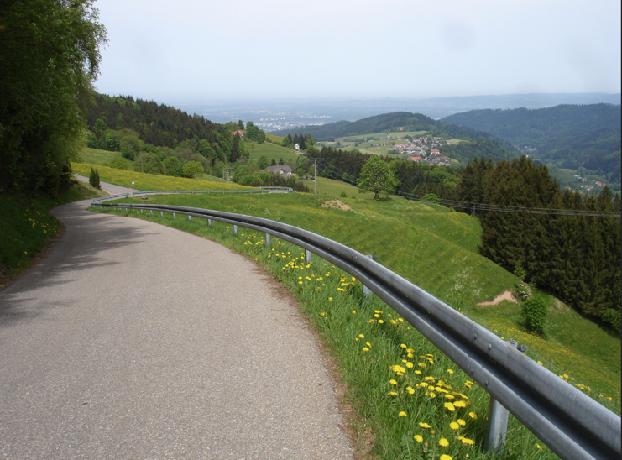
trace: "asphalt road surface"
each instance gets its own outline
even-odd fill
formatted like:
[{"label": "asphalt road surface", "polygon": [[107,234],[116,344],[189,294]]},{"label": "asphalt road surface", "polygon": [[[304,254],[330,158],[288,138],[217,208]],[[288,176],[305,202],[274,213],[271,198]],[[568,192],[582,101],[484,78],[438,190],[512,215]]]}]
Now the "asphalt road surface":
[{"label": "asphalt road surface", "polygon": [[352,449],[344,432],[333,385],[315,338],[289,298],[281,293],[271,280],[250,261],[213,242],[154,223],[85,211],[86,202],[61,206],[54,211],[66,228],[42,261],[0,293],[0,458],[190,458],[237,459],[308,458],[327,459],[352,458]]}]

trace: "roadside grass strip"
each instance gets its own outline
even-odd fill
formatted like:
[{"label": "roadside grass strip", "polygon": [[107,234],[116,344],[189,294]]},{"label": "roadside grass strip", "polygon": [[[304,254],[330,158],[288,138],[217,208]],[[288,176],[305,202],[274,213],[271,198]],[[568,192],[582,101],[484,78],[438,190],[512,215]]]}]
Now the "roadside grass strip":
[{"label": "roadside grass strip", "polygon": [[304,250],[273,237],[270,248],[265,247],[263,233],[241,228],[235,236],[231,225],[214,221],[210,227],[204,218],[188,220],[186,216],[154,213],[96,208],[95,210],[150,220],[211,239],[247,256],[264,267],[293,294],[338,365],[341,378],[347,387],[346,399],[355,409],[355,415],[350,422],[356,437],[354,444],[366,437],[369,427],[373,440],[373,455],[388,459],[420,459],[505,458],[538,459],[557,458],[541,441],[512,416],[510,421],[505,445],[500,452],[484,453],[483,446],[487,423],[489,395],[402,318],[374,295],[364,296],[361,282],[314,255],[310,264],[305,261]]}]

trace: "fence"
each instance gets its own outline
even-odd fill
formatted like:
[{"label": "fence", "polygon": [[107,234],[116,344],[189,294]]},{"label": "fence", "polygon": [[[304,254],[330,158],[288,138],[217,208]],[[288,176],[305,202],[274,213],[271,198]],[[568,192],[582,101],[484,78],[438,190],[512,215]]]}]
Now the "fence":
[{"label": "fence", "polygon": [[[608,459],[621,457],[620,420],[618,416],[519,351],[513,343],[506,342],[433,296],[370,258],[353,249],[309,231],[277,221],[234,213],[182,206],[111,203],[107,202],[115,197],[93,200],[93,205],[165,213],[176,213],[232,224],[235,232],[239,226],[265,233],[267,245],[271,236],[285,240],[319,256],[354,276],[389,305],[484,388],[491,396],[487,445],[491,449],[497,448],[503,441],[509,411],[561,457],[571,459]],[[161,192],[141,192],[134,195],[153,194]]]}]

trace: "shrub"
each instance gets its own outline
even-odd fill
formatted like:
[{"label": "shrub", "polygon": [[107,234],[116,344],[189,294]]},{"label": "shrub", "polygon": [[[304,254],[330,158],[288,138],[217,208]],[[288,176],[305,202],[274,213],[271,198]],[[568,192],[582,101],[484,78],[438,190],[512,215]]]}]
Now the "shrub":
[{"label": "shrub", "polygon": [[195,160],[191,160],[184,163],[182,169],[182,176],[190,178],[193,178],[200,175],[204,173],[204,169],[201,163]]},{"label": "shrub", "polygon": [[524,322],[525,329],[530,332],[542,335],[544,332],[544,327],[546,322],[547,306],[544,300],[539,296],[535,296],[528,300],[521,303],[522,308],[521,311]]},{"label": "shrub", "polygon": [[513,289],[513,293],[517,300],[521,302],[527,301],[531,295],[531,290],[529,286],[524,281],[520,281],[515,284]]},{"label": "shrub", "polygon": [[95,188],[100,189],[100,177],[98,171],[97,171],[92,168],[91,168],[90,172],[89,181],[90,185]]}]

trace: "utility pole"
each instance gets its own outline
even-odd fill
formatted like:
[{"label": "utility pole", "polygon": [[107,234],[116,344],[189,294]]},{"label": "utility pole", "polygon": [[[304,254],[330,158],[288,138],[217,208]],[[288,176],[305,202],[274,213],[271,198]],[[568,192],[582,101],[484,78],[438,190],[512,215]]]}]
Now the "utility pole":
[{"label": "utility pole", "polygon": [[314,168],[315,172],[314,185],[314,193],[317,194],[317,159],[314,159]]}]

